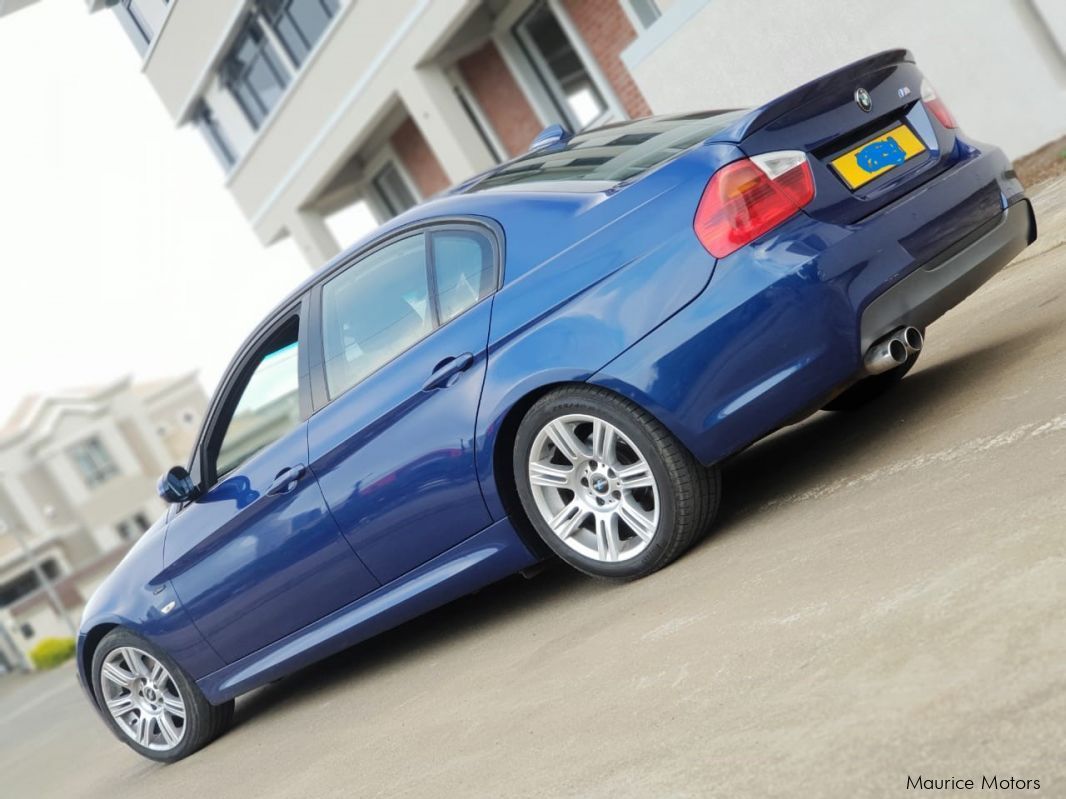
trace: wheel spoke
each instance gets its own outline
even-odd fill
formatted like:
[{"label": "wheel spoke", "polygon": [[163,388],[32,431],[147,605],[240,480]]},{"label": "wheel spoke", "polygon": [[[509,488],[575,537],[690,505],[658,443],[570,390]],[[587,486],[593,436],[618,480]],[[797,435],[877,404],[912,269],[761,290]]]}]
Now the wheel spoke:
[{"label": "wheel spoke", "polygon": [[646,512],[631,504],[628,499],[624,499],[617,507],[618,518],[622,521],[637,535],[646,542],[651,540],[655,530],[655,522]]},{"label": "wheel spoke", "polygon": [[563,421],[555,420],[547,428],[548,437],[563,456],[572,464],[576,464],[584,458],[584,446],[569,427]]},{"label": "wheel spoke", "polygon": [[616,527],[616,518],[614,514],[597,514],[596,523],[597,548],[600,559],[611,562],[619,560],[619,540]]},{"label": "wheel spoke", "polygon": [[166,675],[166,671],[160,662],[150,658],[149,679],[155,683],[161,683],[164,675]]},{"label": "wheel spoke", "polygon": [[136,741],[144,747],[149,747],[151,736],[151,729],[152,721],[148,716],[142,713],[134,724],[134,736]]},{"label": "wheel spoke", "polygon": [[587,517],[588,511],[575,502],[571,502],[549,521],[549,525],[556,534],[564,540],[570,537]]},{"label": "wheel spoke", "polygon": [[166,712],[181,719],[185,719],[185,708],[183,703],[179,698],[165,695],[163,697],[164,708]]},{"label": "wheel spoke", "polygon": [[135,675],[124,670],[111,661],[105,661],[101,670],[101,676],[106,678],[113,683],[123,688],[129,689],[135,679]]},{"label": "wheel spoke", "polygon": [[572,466],[568,468],[553,464],[541,462],[530,462],[529,467],[529,480],[531,484],[559,488],[568,486],[574,471]]},{"label": "wheel spoke", "polygon": [[117,718],[127,713],[135,707],[132,694],[124,694],[118,697],[106,700],[107,706],[112,715]]},{"label": "wheel spoke", "polygon": [[619,470],[617,475],[623,489],[628,491],[634,489],[654,486],[655,482],[649,466],[645,461],[638,461]]},{"label": "wheel spoke", "polygon": [[615,464],[615,449],[617,441],[617,434],[615,428],[602,420],[596,419],[593,423],[591,446],[593,457],[603,463],[610,465]]},{"label": "wheel spoke", "polygon": [[159,730],[164,740],[168,747],[172,747],[177,743],[180,738],[180,734],[168,717],[168,714],[164,712],[157,717],[157,722]]}]

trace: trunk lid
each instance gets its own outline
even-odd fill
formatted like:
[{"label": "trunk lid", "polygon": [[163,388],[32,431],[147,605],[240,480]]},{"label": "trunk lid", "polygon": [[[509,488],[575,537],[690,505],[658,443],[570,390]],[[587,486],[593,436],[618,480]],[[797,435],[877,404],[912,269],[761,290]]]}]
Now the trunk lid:
[{"label": "trunk lid", "polygon": [[[815,197],[803,210],[812,217],[837,224],[851,224],[879,210],[951,166],[957,160],[955,131],[942,126],[926,109],[921,100],[922,74],[908,50],[891,50],[857,61],[801,86],[756,109],[715,136],[714,140],[734,142],[749,156],[780,150],[805,150],[815,180]],[[858,150],[884,136],[893,139],[864,152],[863,166],[858,166]],[[847,178],[868,181],[856,186],[848,185]],[[882,163],[891,165],[886,171],[873,175]]]}]

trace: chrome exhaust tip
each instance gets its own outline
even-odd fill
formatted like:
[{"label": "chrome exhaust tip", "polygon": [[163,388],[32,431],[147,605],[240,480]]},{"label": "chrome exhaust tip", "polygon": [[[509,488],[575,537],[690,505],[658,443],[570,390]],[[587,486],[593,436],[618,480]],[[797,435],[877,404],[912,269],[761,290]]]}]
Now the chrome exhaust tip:
[{"label": "chrome exhaust tip", "polygon": [[880,374],[903,364],[908,358],[907,346],[894,332],[872,345],[864,357],[864,366],[867,374],[872,375]]},{"label": "chrome exhaust tip", "polygon": [[908,356],[915,354],[921,351],[924,345],[924,339],[921,331],[912,326],[907,326],[896,331],[893,336],[902,342],[907,351]]}]

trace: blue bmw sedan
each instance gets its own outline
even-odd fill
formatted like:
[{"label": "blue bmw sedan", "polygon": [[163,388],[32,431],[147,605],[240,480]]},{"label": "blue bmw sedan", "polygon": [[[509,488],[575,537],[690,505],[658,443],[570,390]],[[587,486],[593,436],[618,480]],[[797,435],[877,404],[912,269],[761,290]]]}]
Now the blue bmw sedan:
[{"label": "blue bmw sedan", "polygon": [[989,279],[1037,236],[1034,215],[1010,163],[998,148],[967,138],[905,50],[872,55],[755,109],[641,119],[573,134],[554,126],[538,136],[529,152],[411,210],[328,264],[278,306],[249,337],[220,383],[188,465],[173,467],[159,482],[168,509],[95,593],[83,617],[76,663],[88,697],[115,735],[148,759],[175,761],[196,751],[225,729],[238,695],[552,556],[593,577],[639,579],[678,558],[712,524],[720,498],[719,463],[761,437],[822,408],[847,412],[890,389],[916,363],[930,324]]}]

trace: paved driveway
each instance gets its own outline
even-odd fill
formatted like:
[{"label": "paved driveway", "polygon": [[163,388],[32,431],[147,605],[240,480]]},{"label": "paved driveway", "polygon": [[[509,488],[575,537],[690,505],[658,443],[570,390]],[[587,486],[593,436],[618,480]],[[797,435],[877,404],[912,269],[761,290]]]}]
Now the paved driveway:
[{"label": "paved driveway", "polygon": [[1040,779],[1042,795],[1066,795],[1066,256],[1066,184],[1040,195],[1045,236],[1039,248],[929,330],[928,352],[893,396],[852,415],[820,414],[767,440],[734,459],[724,471],[725,502],[715,533],[677,564],[636,584],[612,587],[557,568],[534,580],[511,579],[240,700],[234,730],[194,758],[167,768],[144,762],[109,737],[74,687],[70,670],[18,681],[0,680],[0,792],[5,797],[90,797],[571,796],[638,797],[691,796],[874,797],[904,795],[907,776]]}]

